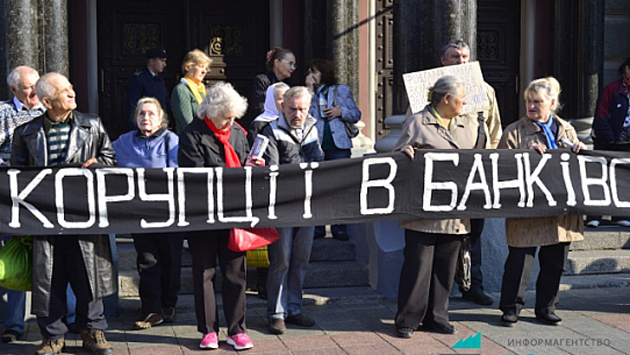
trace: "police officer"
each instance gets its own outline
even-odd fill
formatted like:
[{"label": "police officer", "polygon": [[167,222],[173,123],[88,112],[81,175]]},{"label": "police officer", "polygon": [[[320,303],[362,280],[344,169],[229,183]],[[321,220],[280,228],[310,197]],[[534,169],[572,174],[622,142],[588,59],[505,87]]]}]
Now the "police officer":
[{"label": "police officer", "polygon": [[141,97],[154,97],[159,101],[165,112],[169,112],[169,97],[164,80],[160,74],[164,71],[168,56],[164,47],[157,47],[146,51],[147,64],[145,68],[135,72],[128,82],[127,91],[126,116],[132,129],[137,127],[134,116],[136,104]]}]

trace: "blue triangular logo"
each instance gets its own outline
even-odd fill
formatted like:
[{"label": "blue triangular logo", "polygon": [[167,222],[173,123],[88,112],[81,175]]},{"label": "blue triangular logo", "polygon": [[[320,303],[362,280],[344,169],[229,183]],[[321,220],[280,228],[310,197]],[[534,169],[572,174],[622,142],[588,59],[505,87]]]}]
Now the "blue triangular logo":
[{"label": "blue triangular logo", "polygon": [[476,335],[472,335],[466,338],[467,339],[462,338],[451,348],[453,349],[481,349],[481,336],[483,335],[479,331]]}]

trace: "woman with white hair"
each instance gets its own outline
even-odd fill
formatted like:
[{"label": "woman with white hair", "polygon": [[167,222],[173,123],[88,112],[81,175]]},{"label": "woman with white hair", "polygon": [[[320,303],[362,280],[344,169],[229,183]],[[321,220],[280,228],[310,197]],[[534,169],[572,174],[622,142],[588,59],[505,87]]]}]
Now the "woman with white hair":
[{"label": "woman with white hair", "polygon": [[[140,277],[140,297],[142,305],[142,319],[135,322],[134,328],[138,330],[150,328],[163,322],[175,322],[175,307],[178,299],[177,294],[180,289],[182,238],[178,233],[144,233],[133,235],[134,245],[137,252],[136,264]],[[137,101],[135,115],[136,129],[122,135],[112,144],[116,154],[118,165],[123,167],[138,168],[152,168],[179,167],[177,158],[179,142],[178,136],[167,129],[168,119],[158,100],[152,97],[144,97]]]},{"label": "woman with white hair", "polygon": [[[219,322],[215,294],[215,286],[216,260],[218,256],[223,279],[222,287],[223,307],[228,329],[227,343],[237,350],[253,348],[252,342],[246,334],[245,318],[246,302],[246,252],[236,252],[228,249],[229,229],[191,232],[187,235],[192,256],[195,309],[198,330],[203,334],[199,347],[203,349],[218,349]],[[235,123],[235,119],[242,117],[247,109],[247,100],[243,97],[228,83],[220,82],[209,88],[197,112],[198,119],[193,120],[180,134],[179,167],[241,167],[245,165],[250,149],[243,127]],[[259,159],[253,165],[261,165],[265,162]]]},{"label": "woman with white hair", "polygon": [[[453,284],[458,254],[463,237],[470,232],[470,219],[401,220],[398,226],[405,229],[404,263],[401,271],[398,298],[398,309],[395,320],[397,335],[403,338],[410,338],[415,330],[421,325],[425,330],[452,335],[458,331],[449,322],[448,312],[449,296]],[[415,149],[471,149],[475,145],[466,122],[460,115],[465,104],[465,84],[454,76],[446,76],[437,80],[428,95],[430,103],[419,113],[407,117],[403,123],[402,134],[394,149],[404,151],[413,159]]]},{"label": "woman with white hair", "polygon": [[[513,326],[517,323],[519,315],[524,306],[524,296],[530,276],[537,249],[540,268],[536,285],[535,315],[538,320],[546,324],[559,325],[562,319],[555,314],[559,298],[559,290],[560,280],[566,266],[570,242],[583,240],[583,222],[580,214],[531,218],[507,218],[505,222],[506,238],[509,249],[509,253],[505,263],[500,302],[500,308],[503,312],[502,323],[507,326]],[[559,101],[560,85],[554,77],[536,79],[529,84],[524,93],[526,104],[526,116],[508,126],[505,130],[498,147],[502,149],[533,149],[542,154],[548,149],[569,149],[576,153],[587,147],[578,140],[575,129],[557,115],[560,105]]]}]

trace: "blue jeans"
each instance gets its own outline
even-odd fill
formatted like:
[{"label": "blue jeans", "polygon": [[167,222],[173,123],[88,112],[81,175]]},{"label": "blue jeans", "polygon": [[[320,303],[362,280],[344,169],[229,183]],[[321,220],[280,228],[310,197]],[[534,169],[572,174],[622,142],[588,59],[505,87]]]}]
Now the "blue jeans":
[{"label": "blue jeans", "polygon": [[[4,331],[11,330],[23,334],[25,321],[24,320],[26,309],[26,292],[22,291],[15,291],[7,290],[7,298],[8,296],[7,309],[8,317],[4,324]],[[8,235],[2,235],[3,245],[7,243],[13,236]]]},{"label": "blue jeans", "polygon": [[268,308],[268,317],[272,319],[281,319],[301,313],[302,297],[302,287],[309,263],[314,233],[314,227],[295,227],[277,228],[280,237],[278,241],[268,246],[268,251],[270,263],[267,284]]}]

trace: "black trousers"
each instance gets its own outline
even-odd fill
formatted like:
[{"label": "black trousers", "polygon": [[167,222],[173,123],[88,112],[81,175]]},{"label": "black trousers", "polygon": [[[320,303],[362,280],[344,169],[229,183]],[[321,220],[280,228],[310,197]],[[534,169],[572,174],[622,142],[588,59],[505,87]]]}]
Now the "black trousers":
[{"label": "black trousers", "polygon": [[398,298],[398,310],[395,321],[396,328],[405,327],[416,328],[421,324],[438,324],[445,325],[449,323],[448,312],[449,295],[453,284],[459,250],[463,237],[449,234],[424,233],[405,229],[405,235],[404,262],[401,271]]},{"label": "black trousers", "polygon": [[[481,269],[482,261],[482,247],[481,236],[485,223],[485,219],[471,219],[471,231],[468,236],[471,246],[471,287],[470,292],[483,292],[483,277]],[[459,291],[463,291],[461,287]]]},{"label": "black trousers", "polygon": [[175,307],[177,302],[177,294],[180,289],[181,261],[182,247],[182,235],[175,233],[171,234],[159,233],[149,233],[147,234],[133,234],[134,244],[137,254],[137,269],[140,276],[140,294],[143,316],[153,313],[160,313],[162,308]]},{"label": "black trousers", "polygon": [[217,306],[214,286],[216,270],[216,261],[218,256],[223,279],[222,287],[223,309],[228,329],[228,335],[246,332],[245,320],[246,304],[246,252],[233,252],[227,247],[228,243],[229,230],[215,230],[194,233],[188,236],[188,240],[193,262],[193,278],[195,309],[198,331],[204,334],[219,331],[218,307]]},{"label": "black trousers", "polygon": [[[505,263],[500,302],[500,309],[505,313],[519,314],[524,306],[524,295],[529,281],[537,247],[520,248],[516,247],[509,247],[509,253]],[[562,274],[566,268],[568,252],[570,243],[566,242],[547,246],[541,246],[538,254],[540,269],[536,284],[536,298],[535,311],[537,315],[544,309],[554,312],[559,302],[559,287]]]},{"label": "black trousers", "polygon": [[107,324],[104,314],[104,307],[101,299],[95,300],[91,291],[87,272],[77,237],[65,236],[53,238],[54,254],[53,271],[51,283],[51,291],[48,317],[37,316],[37,322],[43,337],[53,339],[62,338],[68,330],[63,320],[67,313],[66,291],[69,282],[76,296],[76,324],[78,329],[94,329],[107,330]]}]

